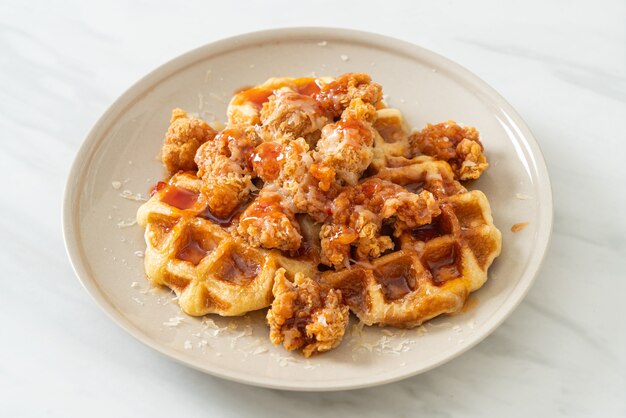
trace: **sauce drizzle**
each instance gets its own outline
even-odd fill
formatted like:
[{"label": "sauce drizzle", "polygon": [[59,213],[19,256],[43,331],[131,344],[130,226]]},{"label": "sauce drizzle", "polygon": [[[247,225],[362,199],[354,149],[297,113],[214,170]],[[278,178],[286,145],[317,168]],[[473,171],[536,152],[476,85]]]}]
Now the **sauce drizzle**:
[{"label": "sauce drizzle", "polygon": [[190,239],[185,246],[180,249],[176,256],[178,259],[189,262],[197,266],[203,258],[210,252],[202,247],[198,241],[193,239]]},{"label": "sauce drizzle", "polygon": [[183,210],[193,207],[198,200],[199,194],[195,192],[182,188],[175,186],[168,186],[165,191],[162,197],[161,196],[161,201],[169,205],[177,208]]}]

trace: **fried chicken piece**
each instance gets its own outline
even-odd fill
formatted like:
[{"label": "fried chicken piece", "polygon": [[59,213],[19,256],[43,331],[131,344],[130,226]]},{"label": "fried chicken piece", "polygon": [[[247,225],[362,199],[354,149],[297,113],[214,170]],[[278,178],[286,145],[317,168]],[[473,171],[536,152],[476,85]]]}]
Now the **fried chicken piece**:
[{"label": "fried chicken piece", "polygon": [[[355,229],[345,225],[341,225],[330,223],[325,223],[320,230],[321,250],[321,263],[334,267],[338,270],[349,267],[351,245],[359,239],[359,234]],[[381,246],[384,246],[384,242],[379,242],[379,250],[382,250]]]},{"label": "fried chicken piece", "polygon": [[382,86],[372,81],[370,76],[365,73],[346,73],[329,83],[321,87],[321,91],[316,96],[317,101],[334,116],[339,116],[348,106],[352,100],[357,98],[365,102],[375,106],[379,105],[382,98]]},{"label": "fried chicken piece", "polygon": [[265,141],[285,141],[302,137],[314,144],[319,137],[321,128],[331,121],[327,113],[315,99],[309,95],[301,94],[287,87],[275,91],[267,102],[263,104],[260,117],[261,123],[260,134]]},{"label": "fried chicken piece", "polygon": [[198,177],[202,178],[203,184],[202,192],[206,199],[210,210],[217,217],[226,218],[244,201],[248,198],[249,194],[255,187],[252,183],[253,173],[251,159],[252,153],[260,141],[253,128],[238,126],[232,126],[218,133],[212,141],[205,142],[198,150],[195,157],[195,161],[198,166]]},{"label": "fried chicken piece", "polygon": [[410,137],[411,151],[414,156],[419,152],[433,157],[448,162],[459,180],[477,179],[489,166],[483,151],[483,146],[480,140],[478,131],[472,127],[462,127],[452,120],[434,125],[428,124],[423,130],[413,133]]},{"label": "fried chicken piece", "polygon": [[[345,119],[338,123],[342,126],[336,129],[335,138],[327,136],[319,141],[316,152],[311,152],[309,145],[302,137],[292,140],[278,142],[274,141],[264,142],[258,146],[252,159],[254,171],[265,182],[265,187],[278,192],[285,198],[285,203],[295,213],[308,213],[319,222],[323,222],[328,218],[330,201],[339,193],[341,186],[336,182],[337,177],[344,182],[356,182],[369,163],[371,156],[372,134],[370,122],[375,119],[376,113],[372,106],[364,103],[359,99],[355,99],[351,105],[344,112]],[[332,141],[343,141],[333,145]]]},{"label": "fried chicken piece", "polygon": [[312,164],[309,171],[314,178],[319,181],[318,185],[321,191],[326,192],[330,190],[335,180],[336,176],[336,172],[334,168],[322,165],[316,164]]},{"label": "fried chicken piece", "polygon": [[266,141],[268,142],[263,142],[257,146],[252,156],[252,162],[254,173],[265,182],[270,182],[274,181],[278,178],[285,163],[286,144],[272,141]]},{"label": "fried chicken piece", "polygon": [[431,223],[433,217],[439,215],[441,211],[433,195],[427,191],[423,191],[419,194],[411,193],[402,186],[377,178],[370,178],[359,184],[346,189],[335,198],[331,206],[332,220],[324,224],[320,233],[323,263],[339,269],[348,266],[349,262],[351,246],[356,247],[356,255],[359,259],[379,257],[384,251],[395,248],[390,236],[380,236],[384,220],[393,219],[390,223],[394,230],[394,236],[399,236],[405,230]]},{"label": "fried chicken piece", "polygon": [[202,193],[207,203],[208,208],[211,214],[217,219],[225,220],[230,219],[232,214],[243,204],[250,199],[250,193],[256,189],[253,183],[251,175],[243,175],[235,173],[230,173],[217,176],[209,175],[203,178]]},{"label": "fried chicken piece", "polygon": [[296,273],[293,284],[285,276],[286,270],[282,268],[276,271],[273,288],[274,300],[266,318],[270,327],[270,339],[274,345],[283,344],[284,348],[290,351],[301,349],[304,356],[309,358],[312,354],[331,350],[338,346],[342,339],[349,320],[349,309],[347,305],[342,304],[341,291],[320,286],[317,282],[305,276],[301,273]]},{"label": "fried chicken piece", "polygon": [[170,176],[179,171],[196,171],[197,167],[194,159],[197,149],[204,143],[211,140],[215,137],[216,133],[205,121],[188,116],[184,110],[177,108],[172,110],[172,116],[170,121],[170,125],[166,134],[161,153],[161,158]]},{"label": "fried chicken piece", "polygon": [[313,159],[308,144],[301,138],[295,141],[292,141],[286,146],[285,161],[279,176],[275,184],[280,187],[281,193],[290,199],[296,213],[308,213],[317,220],[325,219],[327,215],[327,210],[330,199],[327,194],[318,188],[318,182],[311,174],[310,169],[313,163]]},{"label": "fried chicken piece", "polygon": [[458,160],[462,161],[459,167],[456,163],[451,165],[458,179],[462,180],[475,179],[479,178],[483,171],[487,169],[489,165],[483,152],[483,147],[480,142],[465,138],[456,146],[456,152],[458,156]]},{"label": "fried chicken piece", "polygon": [[322,130],[322,136],[318,142],[314,156],[315,161],[322,167],[332,168],[336,175],[337,180],[349,185],[354,185],[372,161],[374,136],[371,124],[377,115],[373,106],[357,98],[353,100],[343,113],[340,122],[326,125]]},{"label": "fried chicken piece", "polygon": [[278,192],[284,197],[283,204],[294,213],[307,213],[313,216],[318,222],[323,222],[328,215],[328,206],[332,197],[338,193],[337,187],[334,183],[328,186],[328,190],[321,190],[318,184],[320,182],[311,172],[313,160],[309,146],[303,137],[287,142],[264,142],[257,147],[252,160],[255,174],[265,181],[265,189]]},{"label": "fried chicken piece", "polygon": [[246,209],[240,216],[237,231],[240,235],[247,239],[250,245],[257,247],[262,247],[268,249],[277,249],[285,251],[297,251],[301,245],[302,237],[299,225],[293,213],[282,204],[282,197],[277,193],[263,191]]}]

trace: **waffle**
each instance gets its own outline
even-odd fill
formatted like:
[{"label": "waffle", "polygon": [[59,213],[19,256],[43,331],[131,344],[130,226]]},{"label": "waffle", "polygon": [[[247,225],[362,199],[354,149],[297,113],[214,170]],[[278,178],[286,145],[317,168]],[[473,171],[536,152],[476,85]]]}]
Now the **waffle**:
[{"label": "waffle", "polygon": [[306,95],[311,95],[319,92],[319,84],[329,82],[331,78],[317,78],[307,77],[299,78],[275,77],[269,79],[263,83],[248,89],[245,89],[234,95],[229,104],[227,111],[228,122],[233,125],[258,125],[260,122],[260,115],[262,106],[276,90],[286,87],[298,93]]},{"label": "waffle", "polygon": [[427,157],[419,157],[412,160],[396,159],[395,163],[402,166],[382,169],[376,176],[404,186],[415,191],[428,190],[438,199],[442,213],[433,222],[411,231],[402,233],[397,239],[400,250],[382,256],[369,262],[358,262],[347,269],[335,272],[331,271],[322,274],[321,281],[328,286],[341,290],[345,301],[365,325],[381,324],[404,328],[414,327],[440,314],[456,312],[461,309],[469,294],[482,286],[487,278],[487,270],[501,249],[501,235],[498,229],[494,226],[488,201],[483,193],[477,190],[468,191],[455,180],[451,168],[447,163]]},{"label": "waffle", "polygon": [[410,151],[409,136],[408,130],[401,112],[397,109],[393,108],[383,108],[376,111],[376,119],[374,123],[375,133],[373,150],[374,154],[373,160],[370,167],[373,171],[379,170],[387,166],[387,160],[399,157],[407,157]]},{"label": "waffle", "polygon": [[[224,316],[235,316],[272,306],[267,313],[271,341],[290,350],[300,350],[307,356],[332,349],[341,343],[351,310],[365,325],[387,325],[402,328],[414,327],[438,315],[460,311],[470,293],[480,288],[487,279],[487,270],[501,251],[501,234],[493,223],[489,202],[481,190],[468,191],[459,180],[476,179],[488,166],[477,130],[448,121],[410,134],[399,109],[387,108],[382,98],[382,88],[364,73],[349,73],[336,78],[271,78],[264,83],[236,93],[228,104],[226,128],[217,134],[210,132],[198,140],[180,129],[169,129],[163,154],[171,179],[157,184],[151,198],[138,210],[137,221],[146,230],[145,272],[153,283],[174,289],[183,312],[196,316],[214,313]],[[185,124],[203,126],[202,121],[187,118]],[[190,150],[198,148],[190,167]]]},{"label": "waffle", "polygon": [[310,275],[314,274],[309,264],[285,257],[276,252],[252,247],[233,235],[226,224],[219,225],[211,220],[201,193],[201,180],[191,173],[181,173],[173,176],[167,184],[163,183],[150,199],[140,207],[137,216],[138,224],[145,228],[145,238],[147,246],[145,253],[145,272],[154,284],[169,286],[177,294],[180,307],[187,314],[197,316],[213,313],[225,316],[235,316],[267,307],[271,304],[273,280],[278,268],[285,268],[290,278],[297,272],[304,272]]}]

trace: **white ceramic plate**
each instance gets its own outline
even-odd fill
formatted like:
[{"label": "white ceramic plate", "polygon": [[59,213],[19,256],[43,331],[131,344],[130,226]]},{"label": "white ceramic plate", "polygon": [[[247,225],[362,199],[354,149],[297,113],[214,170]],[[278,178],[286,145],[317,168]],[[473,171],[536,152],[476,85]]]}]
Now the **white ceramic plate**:
[{"label": "white ceramic plate", "polygon": [[[538,270],[548,244],[552,223],[552,198],[547,170],[537,143],[517,113],[494,90],[459,65],[415,45],[374,34],[316,27],[258,32],[216,42],[180,56],[147,75],[120,97],[99,120],[79,150],[67,184],[64,212],[65,244],[77,276],[94,299],[118,324],[143,343],[183,363],[216,376],[261,386],[295,390],[338,390],[377,385],[421,373],[454,358],[485,338],[509,315],[526,294]],[[488,283],[473,296],[475,307],[459,315],[439,318],[415,330],[401,331],[366,328],[361,335],[352,328],[338,349],[308,360],[270,345],[262,312],[235,319],[212,317],[213,323],[183,315],[167,290],[150,288],[143,269],[144,231],[133,223],[140,202],[128,198],[138,194],[145,197],[150,186],[162,178],[163,170],[157,158],[173,107],[181,107],[208,120],[224,120],[228,98],[238,87],[259,83],[272,76],[338,75],[350,71],[365,71],[384,87],[389,105],[401,109],[411,127],[420,129],[426,123],[452,119],[479,128],[491,167],[473,186],[484,191],[490,200],[496,226],[503,232],[503,251],[490,270]],[[512,234],[511,225],[529,221],[528,228]]]}]

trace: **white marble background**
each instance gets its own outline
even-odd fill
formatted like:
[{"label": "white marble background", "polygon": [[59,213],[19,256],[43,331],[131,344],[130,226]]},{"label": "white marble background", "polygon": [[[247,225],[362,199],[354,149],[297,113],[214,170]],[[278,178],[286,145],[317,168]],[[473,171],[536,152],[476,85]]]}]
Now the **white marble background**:
[{"label": "white marble background", "polygon": [[[622,1],[411,1],[343,2],[322,0],[297,6],[295,1],[199,1],[185,2],[113,1],[101,2],[0,0],[0,163],[7,183],[0,194],[0,264],[2,268],[0,300],[0,417],[200,416],[213,417],[342,416],[383,417],[436,416],[523,417],[536,416],[626,417],[626,195],[623,190],[626,179],[626,3]],[[555,223],[552,244],[538,279],[525,301],[498,330],[473,350],[437,369],[405,381],[371,389],[327,394],[278,392],[226,382],[186,368],[143,346],[111,322],[81,287],[71,269],[63,247],[61,228],[62,195],[70,164],[88,130],[110,103],[137,79],[165,61],[201,44],[243,32],[275,27],[302,25],[339,26],[379,32],[417,43],[461,63],[497,89],[522,115],[538,138],[547,159],[554,187]]]}]

